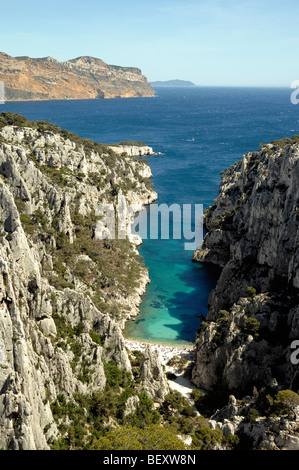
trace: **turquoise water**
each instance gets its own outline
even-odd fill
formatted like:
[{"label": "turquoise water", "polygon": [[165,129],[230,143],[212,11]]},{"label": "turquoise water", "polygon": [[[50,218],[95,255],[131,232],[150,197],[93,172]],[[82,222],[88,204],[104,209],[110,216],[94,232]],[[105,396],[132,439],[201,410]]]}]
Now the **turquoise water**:
[{"label": "turquoise water", "polygon": [[[299,134],[299,106],[292,105],[290,101],[291,89],[201,88],[187,89],[157,89],[157,97],[127,99],[6,103],[0,110],[16,112],[24,115],[29,119],[43,119],[98,142],[115,143],[125,140],[136,140],[145,141],[157,152],[162,152],[161,156],[156,155],[148,158],[154,176],[153,183],[159,196],[158,204],[203,204],[204,208],[212,204],[218,193],[221,171],[241,158],[245,152],[258,149],[258,143]],[[144,240],[140,253],[148,267],[151,280],[141,306],[141,313],[136,320],[127,324],[126,333],[129,337],[162,343],[187,344],[194,341],[201,320],[198,315],[206,315],[208,307],[208,296],[216,281],[218,274],[212,268],[191,262],[192,252],[184,250],[184,240]]]},{"label": "turquoise water", "polygon": [[191,253],[183,248],[177,240],[145,240],[140,252],[144,257],[149,267],[149,274],[151,281],[141,307],[141,312],[135,321],[128,322],[126,328],[126,335],[130,338],[157,342],[165,344],[176,344],[184,345],[190,343],[194,338],[194,334],[200,323],[199,314],[206,315],[207,297],[214,284],[217,277],[215,272],[204,267],[200,264],[191,263]]}]

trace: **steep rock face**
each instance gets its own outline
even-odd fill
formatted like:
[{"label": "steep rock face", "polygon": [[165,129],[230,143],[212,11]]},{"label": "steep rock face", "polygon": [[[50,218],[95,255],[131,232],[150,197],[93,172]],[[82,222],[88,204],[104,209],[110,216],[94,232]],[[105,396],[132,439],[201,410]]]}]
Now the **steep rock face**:
[{"label": "steep rock face", "polygon": [[143,388],[150,398],[157,402],[162,403],[165,397],[169,392],[169,386],[160,361],[159,354],[157,350],[152,349],[150,345],[147,345],[145,349],[144,355],[142,359],[141,366],[140,376],[142,385]]},{"label": "steep rock face", "polygon": [[[126,240],[97,240],[94,236],[97,219],[95,213],[99,204],[114,204],[120,190],[132,203],[147,204],[156,198],[156,194],[142,175],[150,173],[146,164],[125,156],[118,156],[106,147],[83,140],[76,136],[61,131],[47,123],[32,123],[21,117],[8,114],[0,115],[0,265],[0,447],[4,449],[49,449],[49,443],[60,436],[51,405],[61,396],[70,403],[76,395],[90,396],[94,392],[103,391],[106,384],[105,365],[111,361],[120,369],[131,373],[131,366],[122,334],[122,321],[138,308],[140,297],[148,279],[147,270],[140,265],[133,246]],[[120,179],[118,183],[112,182],[111,171]],[[11,121],[15,121],[15,125],[7,125]]]},{"label": "steep rock face", "polygon": [[203,389],[210,391],[218,387],[238,393],[250,392],[253,386],[271,388],[273,384],[299,391],[299,379],[297,366],[290,361],[292,341],[299,338],[298,320],[299,316],[298,296],[299,290],[299,218],[298,213],[299,191],[298,187],[299,173],[299,150],[298,139],[295,135],[292,140],[286,139],[263,146],[260,151],[250,152],[239,162],[225,171],[221,181],[220,193],[213,206],[206,211],[205,218],[207,232],[202,245],[193,255],[193,260],[202,263],[211,263],[222,268],[219,280],[209,299],[209,310],[206,320],[202,324],[197,342],[197,358],[193,373],[193,382]]},{"label": "steep rock face", "polygon": [[60,62],[50,57],[35,59],[27,57],[12,57],[0,52],[0,80],[4,83],[6,100],[48,100],[113,98],[117,97],[121,98],[147,96],[151,97],[155,94],[149,83],[138,68],[130,67],[124,67],[109,65],[99,59],[91,57],[82,57],[64,62]]}]

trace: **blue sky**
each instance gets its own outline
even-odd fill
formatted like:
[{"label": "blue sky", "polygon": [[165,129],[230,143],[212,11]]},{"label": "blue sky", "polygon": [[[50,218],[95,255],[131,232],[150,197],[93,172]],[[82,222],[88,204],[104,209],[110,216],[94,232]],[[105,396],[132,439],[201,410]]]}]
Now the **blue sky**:
[{"label": "blue sky", "polygon": [[34,0],[16,0],[10,3],[0,0],[1,14],[0,37],[0,50],[12,56],[27,55],[33,57],[52,56],[62,61],[84,55],[98,57],[110,64],[139,67],[149,81],[175,79],[190,80],[197,84],[205,86],[289,86],[292,81],[299,79],[298,55],[299,47],[299,0],[185,0],[139,0],[53,0],[46,2]]}]

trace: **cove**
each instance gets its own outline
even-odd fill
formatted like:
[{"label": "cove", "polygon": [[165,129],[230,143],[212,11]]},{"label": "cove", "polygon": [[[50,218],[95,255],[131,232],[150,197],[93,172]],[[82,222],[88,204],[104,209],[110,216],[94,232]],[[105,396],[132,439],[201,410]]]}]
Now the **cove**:
[{"label": "cove", "polygon": [[145,240],[139,251],[146,261],[149,271],[150,282],[141,305],[140,314],[136,319],[127,322],[125,330],[125,336],[132,339],[163,344],[188,346],[195,340],[196,331],[199,327],[201,322],[200,315],[206,315],[208,297],[218,277],[218,273],[216,269],[204,267],[203,265],[191,262],[190,252],[185,250],[177,240]]},{"label": "cove", "polygon": [[[0,108],[0,112],[9,111],[21,114],[32,120],[47,120],[81,136],[103,143],[117,143],[121,141],[144,141],[156,151],[163,154],[147,157],[153,174],[153,183],[158,195],[158,204],[203,204],[204,208],[212,204],[219,192],[220,172],[241,158],[244,153],[259,149],[258,143],[288,137],[299,133],[299,107],[292,104],[290,99],[292,90],[285,88],[219,88],[199,87],[197,88],[157,89],[157,96],[153,98],[33,102],[8,102]],[[138,248],[148,269],[151,281],[144,296],[140,314],[135,320],[127,323],[125,333],[128,338],[164,344],[187,345],[194,342],[201,320],[199,315],[207,315],[209,295],[216,282],[218,274],[212,267],[191,263],[192,252],[184,250],[184,240],[147,240]]]}]

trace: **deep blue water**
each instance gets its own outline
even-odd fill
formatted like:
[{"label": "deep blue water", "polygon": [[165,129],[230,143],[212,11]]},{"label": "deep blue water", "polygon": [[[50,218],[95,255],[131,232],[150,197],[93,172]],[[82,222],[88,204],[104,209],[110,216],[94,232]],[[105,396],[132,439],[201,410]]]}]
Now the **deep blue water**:
[{"label": "deep blue water", "polygon": [[[157,89],[157,97],[127,99],[6,103],[0,110],[20,113],[32,120],[42,119],[50,121],[81,136],[105,143],[117,143],[123,140],[143,140],[163,155],[148,158],[154,176],[153,181],[159,196],[158,203],[196,204],[211,205],[218,193],[221,171],[241,158],[245,152],[259,149],[258,143],[291,136],[299,133],[299,107],[290,103],[291,89],[204,88]],[[180,240],[144,240],[140,252],[149,268],[151,281],[141,307],[141,313],[136,321],[128,323],[126,333],[129,337],[150,340],[154,342],[184,344],[194,341],[196,332],[200,324],[199,314],[206,315],[208,296],[218,276],[210,268],[190,262],[192,252],[184,250],[184,242]]]}]

